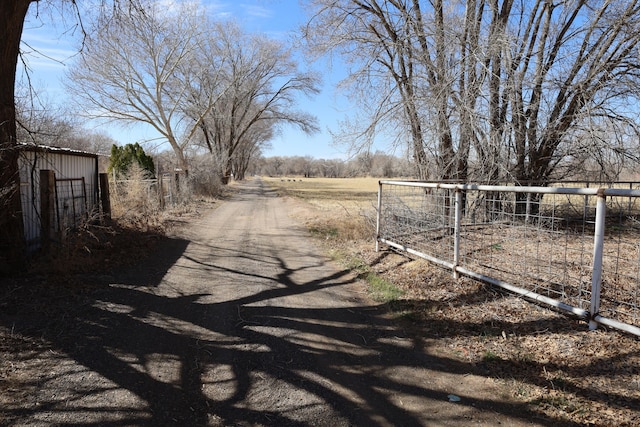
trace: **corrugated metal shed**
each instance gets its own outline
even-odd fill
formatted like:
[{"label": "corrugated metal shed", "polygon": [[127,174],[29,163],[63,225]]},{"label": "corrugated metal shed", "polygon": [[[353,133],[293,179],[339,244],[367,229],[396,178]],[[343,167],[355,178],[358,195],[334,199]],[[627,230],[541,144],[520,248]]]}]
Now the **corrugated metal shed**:
[{"label": "corrugated metal shed", "polygon": [[40,219],[40,170],[53,170],[55,174],[57,199],[56,206],[56,231],[61,231],[70,226],[71,216],[83,215],[97,209],[99,201],[98,174],[98,155],[75,150],[51,147],[30,145],[24,144],[22,148],[19,163],[22,207],[26,241],[28,250],[32,252],[40,247],[41,224]]}]

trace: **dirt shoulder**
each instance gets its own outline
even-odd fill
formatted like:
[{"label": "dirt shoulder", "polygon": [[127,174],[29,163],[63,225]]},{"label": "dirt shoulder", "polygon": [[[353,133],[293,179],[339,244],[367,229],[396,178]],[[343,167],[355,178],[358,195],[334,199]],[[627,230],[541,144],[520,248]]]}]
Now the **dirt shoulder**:
[{"label": "dirt shoulder", "polygon": [[[30,282],[4,281],[0,301],[0,425],[210,425],[214,426],[487,425],[582,425],[514,396],[509,379],[511,363],[504,377],[495,376],[502,356],[483,364],[465,355],[475,350],[467,344],[473,320],[447,319],[443,306],[458,303],[450,295],[433,302],[407,297],[402,304],[422,304],[436,322],[419,329],[413,321],[391,318],[389,305],[371,300],[363,282],[349,270],[332,261],[291,214],[303,208],[299,203],[281,198],[257,180],[238,187],[233,197],[215,209],[188,218],[166,238],[150,237],[149,255],[132,261],[130,267],[97,273],[89,271],[68,278],[68,285],[61,287],[45,276],[29,277]],[[390,253],[374,255],[362,252],[379,271],[424,267]],[[507,342],[515,330],[493,318]],[[527,336],[540,325],[534,312]],[[484,289],[476,289],[477,304],[486,294]],[[415,270],[416,279],[427,271]]]}]

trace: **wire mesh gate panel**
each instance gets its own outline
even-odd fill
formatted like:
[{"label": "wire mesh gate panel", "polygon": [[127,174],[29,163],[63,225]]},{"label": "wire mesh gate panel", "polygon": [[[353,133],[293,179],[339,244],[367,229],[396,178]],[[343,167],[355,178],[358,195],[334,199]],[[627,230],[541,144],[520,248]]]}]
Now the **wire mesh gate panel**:
[{"label": "wire mesh gate panel", "polygon": [[83,178],[73,178],[55,179],[55,195],[57,230],[60,231],[68,229],[72,229],[88,219],[88,213],[87,194],[86,190],[85,179]]},{"label": "wire mesh gate panel", "polygon": [[[640,202],[638,190],[618,189],[523,187],[489,186],[380,181],[377,241],[422,257],[463,274],[501,286],[535,300],[544,302],[586,318],[640,335]],[[601,222],[602,233],[598,232],[598,217]]]},{"label": "wire mesh gate panel", "polygon": [[624,214],[630,205],[636,212],[640,212],[639,199],[622,196],[607,197],[607,210],[610,214],[606,217],[606,230],[603,243],[602,258],[603,267],[599,314],[604,317],[618,320],[624,323],[640,326],[640,214],[634,215]]}]

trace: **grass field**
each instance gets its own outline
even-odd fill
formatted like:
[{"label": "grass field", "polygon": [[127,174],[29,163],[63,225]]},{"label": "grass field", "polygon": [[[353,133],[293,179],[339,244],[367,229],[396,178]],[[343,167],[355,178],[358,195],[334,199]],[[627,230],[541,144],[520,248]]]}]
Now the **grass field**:
[{"label": "grass field", "polygon": [[379,178],[281,178],[264,177],[263,180],[283,194],[318,203],[323,202],[345,202],[361,204],[365,206],[372,203],[375,205],[378,188]]},{"label": "grass field", "polygon": [[303,201],[311,206],[313,215],[303,220],[313,234],[326,240],[349,241],[365,241],[374,246],[376,206],[377,202],[378,178],[275,178],[265,177],[264,181],[278,192],[282,197],[292,197]]}]

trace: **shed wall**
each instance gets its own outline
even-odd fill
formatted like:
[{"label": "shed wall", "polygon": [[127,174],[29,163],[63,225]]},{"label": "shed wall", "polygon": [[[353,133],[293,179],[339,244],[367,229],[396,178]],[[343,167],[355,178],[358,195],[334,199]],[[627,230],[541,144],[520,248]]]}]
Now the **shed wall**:
[{"label": "shed wall", "polygon": [[[84,178],[84,190],[86,194],[86,210],[91,211],[98,208],[98,180],[97,157],[89,154],[83,154],[61,150],[56,150],[24,149],[21,154],[19,163],[22,207],[27,248],[31,253],[40,247],[41,224],[40,219],[40,170],[53,170],[57,180]],[[62,215],[63,206],[59,206],[58,215]]]}]

